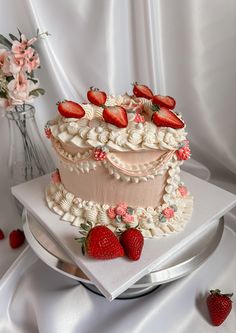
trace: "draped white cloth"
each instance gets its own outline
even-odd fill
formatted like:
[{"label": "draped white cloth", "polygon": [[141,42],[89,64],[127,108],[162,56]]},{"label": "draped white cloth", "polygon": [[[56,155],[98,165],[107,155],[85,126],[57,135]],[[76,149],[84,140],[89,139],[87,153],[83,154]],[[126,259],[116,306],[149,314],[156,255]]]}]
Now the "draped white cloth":
[{"label": "draped white cloth", "polygon": [[[41,68],[38,73],[42,87],[46,89],[47,94],[35,102],[38,124],[42,134],[44,124],[56,113],[56,101],[66,98],[81,102],[85,99],[88,88],[93,85],[109,93],[117,94],[132,90],[131,83],[135,81],[149,85],[155,93],[167,94],[177,99],[177,111],[182,113],[187,125],[193,158],[206,166],[189,161],[184,168],[191,172],[236,193],[236,114],[235,110],[236,64],[236,2],[232,0],[207,0],[95,0],[7,0],[0,0],[0,33],[6,36],[9,32],[17,34],[17,27],[31,38],[38,28],[42,31],[49,31],[51,36],[37,44],[41,60]],[[41,329],[37,325],[44,318],[46,322],[48,317],[56,319],[56,314],[53,310],[54,304],[60,300],[61,294],[66,300],[67,294],[58,287],[51,290],[50,273],[46,279],[43,275],[32,273],[38,283],[49,283],[47,291],[51,293],[50,311],[44,309],[45,304],[43,300],[46,290],[39,298],[33,295],[24,302],[25,312],[19,312],[18,320],[25,321],[26,328],[17,331],[18,323],[13,328],[0,332],[47,332],[46,328]],[[1,149],[0,154],[0,178],[1,182],[0,195],[0,227],[8,232],[20,222],[9,190],[11,182],[7,167],[8,145],[8,132],[6,120],[2,118],[0,124]],[[19,251],[11,252],[6,240],[0,243],[0,258],[1,272],[5,271],[10,262],[18,255]],[[59,321],[62,328],[50,326],[52,333],[65,331],[63,322]],[[24,288],[32,290],[32,282],[26,279]],[[83,291],[82,296],[89,299],[89,306],[94,306],[88,293]],[[79,331],[78,326],[68,326],[67,332]],[[37,312],[32,314],[30,301],[36,304]],[[11,321],[18,311],[13,311],[7,318]],[[124,312],[132,302],[124,303]],[[69,305],[71,298],[72,289],[68,291]],[[40,272],[41,266],[35,265],[36,272]],[[76,292],[81,293],[81,288],[76,287]],[[20,295],[24,298],[24,292],[19,290]],[[137,326],[136,332],[141,332]],[[62,281],[63,277],[56,277]],[[25,315],[29,313],[30,319]]]}]

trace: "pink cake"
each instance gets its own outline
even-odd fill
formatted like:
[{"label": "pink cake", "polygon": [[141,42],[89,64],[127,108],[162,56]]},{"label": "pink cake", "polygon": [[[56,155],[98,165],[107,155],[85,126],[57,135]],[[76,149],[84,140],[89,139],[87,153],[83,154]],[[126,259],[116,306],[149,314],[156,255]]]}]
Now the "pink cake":
[{"label": "pink cake", "polygon": [[[89,220],[93,225],[100,224],[108,226],[114,232],[124,231],[128,227],[137,227],[145,237],[157,237],[182,230],[191,216],[193,200],[180,178],[180,166],[190,155],[184,122],[182,128],[173,128],[168,126],[160,126],[153,122],[153,104],[151,99],[126,95],[120,96],[107,96],[106,105],[99,106],[89,103],[81,105],[85,112],[83,118],[75,118],[65,117],[60,114],[51,122],[47,130],[58,158],[58,175],[56,172],[46,190],[46,198],[49,208],[60,216],[62,220],[66,221],[77,227]],[[103,109],[110,106],[120,106],[125,110],[127,117],[127,126],[120,128],[104,119]],[[172,111],[175,115],[182,123],[181,116]]]}]

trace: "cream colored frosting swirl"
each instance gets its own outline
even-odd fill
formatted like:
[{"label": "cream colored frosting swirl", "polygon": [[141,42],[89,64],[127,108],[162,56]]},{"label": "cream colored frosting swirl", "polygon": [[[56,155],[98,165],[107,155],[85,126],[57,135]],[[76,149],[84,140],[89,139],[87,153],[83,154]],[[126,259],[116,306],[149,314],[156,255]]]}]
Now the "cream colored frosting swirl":
[{"label": "cream colored frosting swirl", "polygon": [[[175,150],[179,149],[180,145],[186,138],[187,134],[185,128],[179,129],[175,129],[167,127],[157,127],[150,119],[150,115],[152,114],[150,101],[144,98],[132,98],[126,94],[115,97],[113,96],[108,96],[106,104],[108,106],[120,105],[126,108],[129,122],[127,128],[119,128],[111,124],[105,122],[102,117],[102,108],[89,104],[82,104],[85,111],[85,117],[81,119],[67,118],[60,116],[56,118],[51,126],[52,135],[63,143],[71,142],[76,146],[80,148],[101,146],[105,144],[110,150],[121,151],[127,151],[134,150],[134,151],[150,149]],[[134,120],[134,109],[143,110],[146,122],[137,124]]]}]

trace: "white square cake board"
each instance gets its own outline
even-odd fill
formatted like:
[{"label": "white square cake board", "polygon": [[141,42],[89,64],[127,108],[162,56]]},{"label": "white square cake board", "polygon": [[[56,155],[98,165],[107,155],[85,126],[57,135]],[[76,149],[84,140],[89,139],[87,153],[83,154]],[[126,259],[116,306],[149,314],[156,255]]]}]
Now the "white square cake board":
[{"label": "white square cake board", "polygon": [[70,223],[60,220],[59,216],[51,211],[47,206],[45,198],[45,188],[50,181],[50,176],[46,175],[23,184],[18,185],[12,188],[12,193],[38,221],[63,249],[76,265],[78,265],[107,299],[111,300],[117,297],[137,281],[167,260],[174,254],[205,231],[213,223],[236,205],[236,196],[218,187],[189,174],[183,171],[181,174],[182,179],[194,198],[194,206],[192,218],[187,224],[184,230],[178,233],[156,239],[145,239],[143,251],[141,257],[138,261],[130,261],[124,257],[111,260],[96,260],[82,254],[80,244],[74,240],[78,235],[78,228],[70,225]]}]

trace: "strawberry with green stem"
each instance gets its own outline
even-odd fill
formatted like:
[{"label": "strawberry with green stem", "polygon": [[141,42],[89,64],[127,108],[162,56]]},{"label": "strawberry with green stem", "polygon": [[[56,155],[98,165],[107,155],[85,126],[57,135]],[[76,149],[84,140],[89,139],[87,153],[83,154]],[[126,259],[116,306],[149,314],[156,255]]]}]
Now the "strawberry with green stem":
[{"label": "strawberry with green stem", "polygon": [[87,253],[87,255],[96,259],[100,259],[105,260],[112,259],[124,256],[124,251],[118,239],[114,233],[107,227],[103,225],[98,225],[94,227],[90,221],[87,221],[87,223],[82,223],[80,233],[84,236],[79,238],[75,239],[81,243],[82,243],[82,252],[83,254]]},{"label": "strawberry with green stem", "polygon": [[87,97],[89,101],[93,104],[97,106],[103,107],[104,109],[106,101],[107,100],[107,96],[105,92],[99,90],[98,88],[90,87],[90,89],[87,93]]},{"label": "strawberry with green stem", "polygon": [[148,99],[152,99],[153,95],[152,91],[151,90],[148,86],[139,84],[136,82],[134,82],[133,85],[133,93],[136,97],[140,97]]},{"label": "strawberry with green stem", "polygon": [[82,118],[85,114],[85,112],[81,105],[73,101],[63,100],[65,101],[59,101],[57,104],[59,113],[64,117],[67,118],[78,118],[76,119]]},{"label": "strawberry with green stem", "polygon": [[222,294],[220,290],[216,289],[217,290],[210,290],[210,294],[208,295],[206,300],[208,309],[212,324],[215,326],[218,326],[222,324],[226,319],[231,311],[232,307],[232,302],[231,297],[233,296],[232,292],[231,294]]}]

